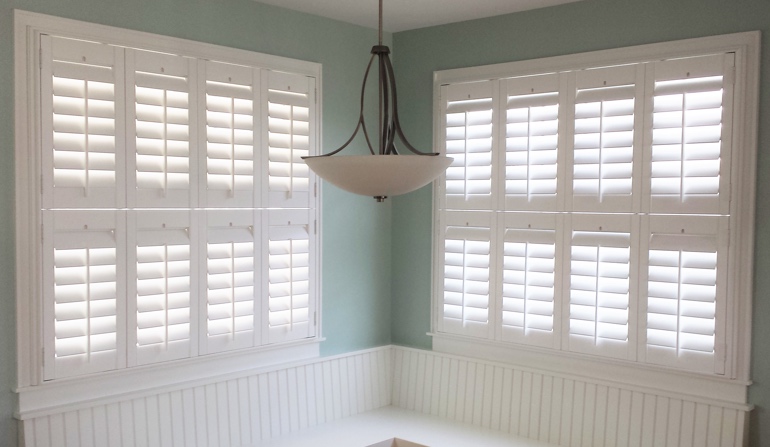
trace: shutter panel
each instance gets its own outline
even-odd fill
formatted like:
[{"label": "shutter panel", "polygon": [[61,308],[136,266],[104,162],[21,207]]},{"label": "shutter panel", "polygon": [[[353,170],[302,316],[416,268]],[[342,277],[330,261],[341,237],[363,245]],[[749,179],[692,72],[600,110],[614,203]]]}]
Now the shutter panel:
[{"label": "shutter panel", "polygon": [[276,343],[311,337],[314,333],[314,315],[315,307],[312,293],[314,280],[310,266],[312,255],[313,238],[310,233],[308,212],[301,210],[292,211],[270,211],[269,219],[267,261],[267,317],[268,343]]},{"label": "shutter panel", "polygon": [[129,286],[129,296],[133,298],[128,305],[129,346],[135,351],[129,351],[129,365],[153,363],[191,357],[195,345],[192,335],[197,326],[193,317],[193,308],[197,299],[191,281],[196,276],[193,270],[197,244],[192,244],[195,234],[190,211],[140,211],[129,215],[129,242],[134,248],[129,259],[129,276],[133,279]]},{"label": "shutter panel", "polygon": [[258,206],[260,182],[255,181],[258,158],[255,154],[255,127],[259,121],[257,117],[259,100],[259,70],[253,68],[217,62],[205,61],[205,73],[201,74],[205,90],[206,168],[206,189],[201,191],[201,196],[206,198],[206,207],[227,207],[248,208]]},{"label": "shutter panel", "polygon": [[226,212],[207,211],[205,215],[207,232],[204,252],[206,271],[202,288],[206,293],[204,318],[205,338],[201,344],[201,350],[205,353],[218,352],[254,346],[255,340],[255,316],[256,286],[259,282],[257,258],[256,254],[260,249],[254,226],[256,219],[254,211],[240,211],[230,210]]},{"label": "shutter panel", "polygon": [[646,291],[646,362],[691,370],[724,373],[724,344],[725,295],[727,218],[701,216],[688,218],[664,216],[650,216],[649,221],[649,248],[646,282],[642,286]]},{"label": "shutter panel", "polygon": [[128,166],[127,171],[129,207],[157,207],[170,208],[179,207],[190,208],[198,205],[194,194],[198,192],[191,187],[191,176],[196,172],[193,164],[197,157],[191,157],[191,147],[197,147],[191,138],[190,123],[194,121],[195,99],[194,87],[195,59],[154,52],[127,50],[126,55],[128,118]]},{"label": "shutter panel", "polygon": [[493,95],[494,83],[490,81],[477,83],[450,85],[442,88],[442,93],[445,121],[445,153],[454,159],[445,174],[445,209],[491,209],[493,203],[493,172],[492,165],[493,143]]},{"label": "shutter panel", "polygon": [[45,359],[45,380],[117,369],[125,365],[124,312],[125,300],[124,229],[116,211],[46,211],[44,215],[46,234],[44,238],[44,327],[46,344]]},{"label": "shutter panel", "polygon": [[315,78],[272,71],[267,71],[268,82],[267,97],[267,161],[267,186],[269,206],[282,208],[291,207],[310,208],[311,173],[301,157],[312,155],[311,148],[315,148],[315,119],[313,115],[315,108]]},{"label": "shutter panel", "polygon": [[490,286],[493,282],[491,276],[491,216],[477,215],[469,213],[447,213],[444,238],[443,267],[443,286],[442,331],[449,333],[485,338],[490,338],[491,331],[489,308],[490,304]]},{"label": "shutter panel", "polygon": [[43,208],[118,208],[124,206],[123,153],[123,112],[119,109],[123,102],[123,49],[111,46],[41,35],[41,86],[42,118]]},{"label": "shutter panel", "polygon": [[559,122],[559,74],[508,79],[505,83],[507,93],[505,180],[505,210],[538,210],[557,209],[557,189]]},{"label": "shutter panel", "polygon": [[576,85],[574,131],[572,197],[572,211],[634,211],[632,200],[634,160],[635,120],[636,93],[643,87],[641,81],[644,71],[637,65],[579,71],[576,75]]},{"label": "shutter panel", "polygon": [[635,276],[631,261],[636,255],[636,243],[632,241],[631,234],[635,233],[630,216],[601,216],[573,215],[569,257],[569,320],[568,343],[570,351],[620,358],[632,358],[630,338],[634,329],[630,326],[629,310],[632,306],[632,295]]},{"label": "shutter panel", "polygon": [[730,134],[732,110],[732,87],[733,54],[666,61],[650,64],[651,76],[654,80],[652,131],[650,153],[650,211],[654,213],[715,213],[726,214],[729,207],[729,186]]},{"label": "shutter panel", "polygon": [[557,253],[557,217],[553,215],[525,215],[516,213],[504,215],[502,298],[502,340],[507,341],[555,348],[554,299],[558,296],[556,280],[558,276],[556,260],[560,258]]}]

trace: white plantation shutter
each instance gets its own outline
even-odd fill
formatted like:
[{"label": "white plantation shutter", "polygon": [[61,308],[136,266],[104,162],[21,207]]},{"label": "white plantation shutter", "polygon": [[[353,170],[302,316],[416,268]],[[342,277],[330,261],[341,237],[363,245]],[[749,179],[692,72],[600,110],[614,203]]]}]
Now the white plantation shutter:
[{"label": "white plantation shutter", "polygon": [[489,309],[492,278],[492,257],[491,222],[489,216],[480,216],[467,213],[447,213],[447,223],[444,240],[443,261],[443,282],[442,331],[450,333],[488,338],[491,330]]},{"label": "white plantation shutter", "polygon": [[585,70],[576,73],[576,86],[574,128],[574,144],[572,154],[572,211],[633,211],[633,185],[636,98],[642,86],[643,69],[635,65]]},{"label": "white plantation shutter", "polygon": [[197,148],[190,130],[195,117],[195,100],[194,59],[160,53],[134,50],[126,50],[127,90],[126,100],[128,105],[128,128],[127,161],[128,207],[162,207],[167,208],[182,207],[187,208],[195,206],[197,190],[191,186],[196,170],[193,164],[197,157],[191,156],[191,149]]},{"label": "white plantation shutter", "polygon": [[123,113],[121,109],[123,102],[123,49],[111,46],[41,35],[41,76],[43,199],[43,208],[114,208],[124,206],[123,151]]},{"label": "white plantation shutter", "polygon": [[258,160],[255,149],[258,139],[255,133],[255,129],[259,121],[257,117],[259,96],[259,70],[253,68],[217,62],[205,61],[205,74],[200,75],[205,91],[206,167],[206,189],[200,192],[208,207],[254,207],[258,204],[260,184],[255,179]]},{"label": "white plantation shutter", "polygon": [[505,186],[505,210],[541,210],[554,209],[557,205],[559,122],[559,74],[509,79],[505,81],[507,102],[506,123]]},{"label": "white plantation shutter", "polygon": [[727,222],[725,218],[700,216],[674,219],[670,216],[651,216],[649,220],[649,226],[647,270],[642,273],[647,282],[642,284],[642,291],[646,290],[647,301],[646,308],[646,362],[692,370],[724,373],[724,346],[718,341],[723,330],[725,317],[726,237]]},{"label": "white plantation shutter", "polygon": [[129,365],[152,363],[190,357],[197,345],[193,335],[196,324],[193,310],[196,306],[197,294],[192,282],[197,276],[197,244],[193,244],[195,233],[191,211],[141,211],[129,216],[128,245],[133,247],[129,254],[129,278],[134,278],[128,286],[128,319]]},{"label": "white plantation shutter", "polygon": [[635,278],[632,261],[636,255],[636,242],[632,240],[632,219],[628,216],[587,216],[573,215],[571,219],[572,232],[569,236],[569,272],[569,327],[567,337],[569,350],[573,351],[618,358],[631,358],[632,348],[630,341],[632,330],[629,312],[632,305],[632,295]]},{"label": "white plantation shutter", "polygon": [[311,124],[314,120],[312,114],[315,107],[315,80],[309,77],[272,71],[267,71],[267,111],[266,115],[267,141],[267,180],[268,202],[270,207],[309,207],[312,192],[311,173],[301,157],[313,155],[310,148],[314,147],[315,129]]},{"label": "white plantation shutter", "polygon": [[205,212],[206,232],[201,257],[205,257],[205,275],[201,275],[201,289],[205,294],[205,308],[201,313],[205,330],[201,344],[201,352],[208,353],[251,347],[255,342],[256,304],[259,279],[258,258],[255,254],[259,252],[259,227],[253,226],[257,219],[255,211],[243,211],[231,210],[226,213],[210,211]]},{"label": "white plantation shutter", "polygon": [[556,281],[558,274],[557,269],[557,215],[536,215],[515,213],[505,215],[503,244],[502,287],[502,340],[548,347],[553,347],[558,340],[555,336],[555,297],[559,295]]},{"label": "white plantation shutter", "polygon": [[45,362],[45,380],[116,369],[125,365],[125,339],[123,335],[123,326],[125,296],[124,229],[115,211],[48,211],[44,213],[45,232],[43,247],[45,300],[44,304]]},{"label": "white plantation shutter", "polygon": [[454,159],[445,174],[445,209],[490,209],[493,203],[493,171],[492,167],[493,149],[493,102],[495,83],[489,82],[451,85],[442,87],[442,103],[445,120],[444,135],[445,153]]},{"label": "white plantation shutter", "polygon": [[292,211],[271,211],[269,216],[267,261],[266,265],[267,277],[267,339],[269,343],[275,343],[311,337],[315,324],[312,294],[314,280],[311,269],[313,238],[307,211],[294,210]]},{"label": "white plantation shutter", "polygon": [[731,127],[734,54],[711,56],[659,62],[649,66],[650,75],[654,80],[654,88],[651,143],[649,145],[650,213],[717,213],[726,214],[729,206],[729,189],[730,131]]}]

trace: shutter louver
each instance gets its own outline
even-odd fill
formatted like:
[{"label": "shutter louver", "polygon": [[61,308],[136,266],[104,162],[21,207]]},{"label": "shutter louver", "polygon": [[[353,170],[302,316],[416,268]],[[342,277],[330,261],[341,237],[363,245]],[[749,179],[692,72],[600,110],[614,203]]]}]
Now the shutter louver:
[{"label": "shutter louver", "polygon": [[133,263],[135,267],[135,284],[131,289],[136,300],[129,306],[129,324],[135,331],[131,345],[137,347],[133,363],[138,365],[190,357],[192,353],[192,308],[196,296],[191,287],[193,263],[196,258],[191,241],[191,220],[189,211],[165,212],[142,211],[132,219],[136,239]]},{"label": "shutter louver", "polygon": [[255,106],[259,88],[258,71],[252,68],[216,62],[207,61],[205,65],[206,137],[206,197],[208,207],[255,207],[258,195],[255,191],[259,186],[255,180],[255,126],[257,121],[255,117]]},{"label": "shutter louver", "polygon": [[206,330],[206,351],[210,353],[250,347],[254,344],[256,286],[258,280],[255,254],[259,249],[254,227],[255,217],[252,211],[232,211],[225,214],[208,211],[207,215],[206,268],[205,284],[206,298],[205,324]]},{"label": "shutter louver", "polygon": [[635,109],[636,85],[638,66],[625,66],[583,71],[576,74],[576,89],[574,129],[572,209],[576,211],[632,211]]},{"label": "shutter louver", "polygon": [[446,209],[490,209],[492,204],[493,184],[492,162],[493,144],[493,82],[452,85],[445,88],[445,150],[447,155],[453,158],[453,162],[446,171],[445,178]]},{"label": "shutter louver", "polygon": [[732,98],[732,83],[724,76],[733,63],[730,54],[706,57],[659,62],[652,65],[654,76],[653,119],[652,127],[651,158],[650,211],[656,213],[725,213],[728,202],[729,169],[726,169],[730,159],[729,138],[722,129],[730,129],[727,102]]},{"label": "shutter louver", "polygon": [[307,212],[298,210],[285,213],[271,212],[269,229],[267,261],[268,297],[268,343],[276,343],[305,338],[312,335],[313,322],[311,293],[312,289],[310,263],[312,242],[307,222]]},{"label": "shutter louver", "polygon": [[461,226],[447,225],[444,243],[443,324],[443,332],[487,338],[490,330],[489,316],[491,273],[491,230],[489,225],[477,226],[475,221],[473,226]]},{"label": "shutter louver", "polygon": [[46,379],[60,378],[115,369],[124,365],[124,350],[125,342],[120,334],[120,322],[125,293],[123,266],[121,259],[123,248],[118,236],[122,231],[117,227],[116,212],[89,211],[48,211],[46,220],[51,232],[45,239],[45,258],[51,263],[45,271],[51,276],[46,282],[52,290],[48,293],[54,298],[47,303],[50,314],[46,320],[47,340],[54,342],[46,363]]},{"label": "shutter louver", "polygon": [[267,184],[270,206],[283,208],[290,207],[308,208],[310,204],[310,170],[300,157],[312,155],[310,150],[313,146],[314,130],[311,125],[315,99],[314,80],[309,77],[269,71],[268,75],[267,126],[267,144],[268,148],[267,161]]},{"label": "shutter louver", "polygon": [[507,210],[553,209],[556,205],[557,192],[559,113],[559,75],[545,75],[511,79],[507,81],[506,149],[505,172],[505,201]]},{"label": "shutter louver", "polygon": [[628,218],[617,216],[602,216],[599,224],[590,224],[588,216],[585,222],[580,222],[579,216],[572,216],[573,221],[570,252],[569,297],[569,349],[573,351],[618,358],[628,358],[630,343],[629,313],[631,296],[632,274],[631,270],[632,248],[630,226],[616,223]]},{"label": "shutter louver", "polygon": [[122,113],[116,109],[116,104],[122,104],[123,86],[122,60],[123,49],[87,42],[43,36],[41,40],[42,49],[51,56],[43,58],[41,86],[43,107],[47,112],[42,115],[44,208],[114,208],[123,206],[120,168],[123,155],[122,144]]},{"label": "shutter louver", "polygon": [[[722,291],[724,287],[721,283],[725,267],[718,238],[719,218],[705,217],[692,218],[688,221],[672,222],[666,217],[650,217],[651,225],[647,273],[646,362],[699,371],[723,372],[724,365],[717,365],[717,322],[722,319],[723,296]],[[684,227],[684,231],[677,234],[666,234],[672,228]]]},{"label": "shutter louver", "polygon": [[[505,216],[507,220],[503,245],[502,300],[502,340],[547,347],[554,346],[554,300],[557,295],[556,288],[556,239],[556,224],[554,216],[525,216],[516,214]],[[527,222],[517,227],[512,225]]]}]

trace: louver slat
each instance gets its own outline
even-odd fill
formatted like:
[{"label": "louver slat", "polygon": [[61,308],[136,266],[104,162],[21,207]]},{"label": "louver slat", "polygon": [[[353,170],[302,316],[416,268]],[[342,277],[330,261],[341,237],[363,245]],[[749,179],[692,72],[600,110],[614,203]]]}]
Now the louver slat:
[{"label": "louver slat", "polygon": [[312,240],[307,223],[307,212],[293,211],[285,213],[272,212],[270,218],[267,261],[268,293],[268,343],[275,343],[311,337],[314,321],[311,291],[313,290],[310,266]]},{"label": "louver slat", "polygon": [[122,172],[118,169],[123,158],[123,112],[116,109],[116,104],[122,104],[123,92],[122,49],[100,44],[43,36],[41,40],[42,51],[47,54],[41,68],[42,103],[45,110],[53,111],[42,115],[43,175],[43,203],[45,208],[113,208],[123,206],[121,190]]},{"label": "louver slat", "polygon": [[540,210],[553,209],[557,202],[557,190],[559,122],[559,75],[545,75],[511,79],[506,82],[507,111],[506,118],[505,201],[507,210]]},{"label": "louver slat", "polygon": [[127,63],[129,90],[126,98],[134,110],[129,110],[129,117],[133,113],[128,132],[133,139],[128,145],[134,149],[129,156],[129,188],[129,207],[192,207],[194,195],[191,190],[192,160],[190,153],[192,135],[190,131],[191,113],[191,102],[195,97],[191,75],[194,65],[192,59],[165,54],[130,50],[127,54]]},{"label": "louver slat", "polygon": [[206,190],[200,194],[205,194],[208,207],[254,207],[258,198],[258,184],[255,180],[255,172],[257,160],[255,133],[255,127],[257,123],[255,104],[258,100],[259,80],[259,71],[252,68],[216,62],[207,61],[205,65],[206,153]]},{"label": "louver slat", "polygon": [[50,313],[44,330],[49,334],[46,338],[53,343],[46,359],[46,379],[53,379],[116,369],[125,364],[123,348],[126,342],[118,331],[123,312],[125,289],[122,257],[124,247],[119,241],[120,230],[115,212],[103,211],[47,211],[45,219],[50,232],[45,239],[44,258],[47,265],[45,282],[53,299],[46,304],[46,310]]},{"label": "louver slat", "polygon": [[445,154],[454,158],[445,175],[446,209],[489,209],[492,204],[493,183],[492,162],[493,124],[493,82],[483,82],[482,83],[462,84],[449,86],[444,90],[446,114],[445,131]]},{"label": "louver slat", "polygon": [[732,71],[733,62],[731,54],[661,62],[650,65],[650,70],[654,79],[653,117],[650,155],[650,211],[657,213],[724,213],[728,206],[730,143],[730,115],[724,111],[731,109],[732,93],[732,78],[726,74]]},{"label": "louver slat", "polygon": [[[726,224],[724,218],[698,216],[674,224],[668,216],[659,217],[651,216],[650,221],[649,251],[647,271],[646,362],[694,370],[721,372],[724,366],[717,363],[717,342],[718,324],[723,322],[723,281],[725,265],[723,243],[718,235]],[[666,233],[672,228],[683,228],[679,233]]]},{"label": "louver slat", "polygon": [[206,212],[207,232],[205,249],[206,261],[205,290],[206,296],[205,305],[206,351],[210,353],[249,347],[254,345],[256,285],[259,281],[255,255],[259,249],[254,227],[255,212],[245,211],[231,211],[225,214],[212,211]]},{"label": "louver slat", "polygon": [[572,230],[570,251],[569,298],[569,349],[573,351],[619,358],[628,358],[629,354],[631,329],[629,315],[631,304],[631,289],[634,282],[631,260],[635,254],[631,236],[631,218],[624,216],[604,216],[600,217],[572,216]]},{"label": "louver slat", "polygon": [[549,347],[555,344],[554,300],[557,295],[557,246],[556,217],[552,215],[543,216],[521,215],[517,213],[506,215],[503,248],[502,291],[502,340],[507,341]]},{"label": "louver slat", "polygon": [[642,68],[635,66],[623,66],[578,72],[576,76],[576,95],[575,104],[572,195],[573,209],[577,211],[628,211],[633,209],[633,186],[635,127],[635,112],[637,92],[641,85]]},{"label": "louver slat", "polygon": [[310,151],[315,137],[311,114],[315,103],[314,79],[304,76],[268,71],[267,127],[268,131],[267,142],[268,151],[267,158],[267,184],[270,207],[308,207],[311,193],[311,173],[301,157],[312,155]]}]

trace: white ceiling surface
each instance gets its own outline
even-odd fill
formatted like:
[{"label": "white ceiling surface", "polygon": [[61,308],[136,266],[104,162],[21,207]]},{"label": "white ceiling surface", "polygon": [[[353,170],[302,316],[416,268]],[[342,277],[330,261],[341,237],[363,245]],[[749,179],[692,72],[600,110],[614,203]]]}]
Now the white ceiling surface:
[{"label": "white ceiling surface", "polygon": [[[551,6],[574,2],[580,0],[384,0],[383,27],[386,32],[396,32],[444,24],[489,17]],[[256,0],[263,3],[338,20],[375,29],[378,27],[378,0]]]}]

